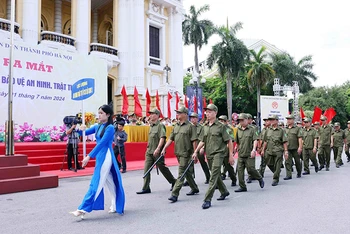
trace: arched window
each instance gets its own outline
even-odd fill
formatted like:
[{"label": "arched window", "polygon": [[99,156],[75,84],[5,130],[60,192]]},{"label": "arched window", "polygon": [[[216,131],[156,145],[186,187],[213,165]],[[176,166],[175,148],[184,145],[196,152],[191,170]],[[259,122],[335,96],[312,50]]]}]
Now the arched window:
[{"label": "arched window", "polygon": [[68,20],[65,24],[64,23],[63,34],[70,35],[71,35],[71,20]]},{"label": "arched window", "polygon": [[107,28],[106,33],[106,39],[105,44],[108,45],[113,46],[113,26],[109,23],[107,23],[106,28]]},{"label": "arched window", "polygon": [[44,31],[48,31],[48,24],[46,19],[42,14],[41,17],[41,32]]}]

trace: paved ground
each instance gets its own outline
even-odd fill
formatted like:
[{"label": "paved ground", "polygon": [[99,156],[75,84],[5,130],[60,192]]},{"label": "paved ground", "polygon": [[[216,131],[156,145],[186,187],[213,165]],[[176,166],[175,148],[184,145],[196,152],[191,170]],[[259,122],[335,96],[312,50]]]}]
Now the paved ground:
[{"label": "paved ground", "polygon": [[[206,188],[204,176],[198,164],[196,167],[196,180],[201,191],[198,195],[189,197],[184,194],[190,190],[187,186],[182,189],[178,203],[170,204],[167,199],[170,195],[169,186],[163,176],[157,176],[153,171],[151,184],[152,194],[138,195],[134,193],[142,188],[142,171],[134,171],[123,174],[123,182],[126,194],[126,207],[124,216],[106,213],[110,203],[106,201],[106,211],[95,211],[87,215],[84,220],[72,216],[67,212],[75,210],[80,203],[88,188],[91,176],[77,178],[61,179],[59,188],[4,195],[0,195],[0,234],[25,233],[146,233],[256,233],[262,234],[267,233],[350,233],[350,163],[346,163],[343,167],[336,169],[333,163],[329,172],[323,170],[317,174],[313,171],[308,175],[298,179],[294,177],[292,181],[282,181],[286,171],[282,170],[280,185],[276,187],[271,186],[272,174],[268,169],[265,178],[266,186],[262,190],[256,181],[248,185],[248,192],[237,194],[232,191],[237,187],[228,187],[231,194],[225,201],[215,201],[220,194],[216,192],[210,209],[204,211],[201,207]],[[178,169],[172,166],[171,170],[174,174]],[[230,181],[226,179],[225,184],[230,186]]]}]

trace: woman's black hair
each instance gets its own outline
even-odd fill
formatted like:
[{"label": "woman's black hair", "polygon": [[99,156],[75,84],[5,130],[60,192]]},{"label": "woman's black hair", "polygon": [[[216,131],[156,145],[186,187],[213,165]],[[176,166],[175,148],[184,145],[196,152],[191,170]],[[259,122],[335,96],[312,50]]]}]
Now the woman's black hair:
[{"label": "woman's black hair", "polygon": [[[100,109],[108,115],[109,113],[108,121],[107,119],[107,124],[106,124],[101,132],[100,137],[101,138],[103,137],[105,130],[108,125],[113,124],[113,110],[110,106],[105,104],[98,108]],[[98,128],[97,132],[98,132],[99,128]],[[102,125],[98,126],[100,127]]]}]

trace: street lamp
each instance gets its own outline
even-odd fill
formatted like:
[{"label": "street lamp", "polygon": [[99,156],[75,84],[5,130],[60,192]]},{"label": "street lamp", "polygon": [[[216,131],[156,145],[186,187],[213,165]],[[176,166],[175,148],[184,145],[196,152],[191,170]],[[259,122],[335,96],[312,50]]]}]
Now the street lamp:
[{"label": "street lamp", "polygon": [[[203,84],[203,86],[206,82],[206,79],[205,78],[201,78],[200,74],[198,74],[195,70],[192,75],[192,77],[189,81],[189,84],[194,88],[196,101],[198,102],[198,93],[199,83]],[[198,111],[199,110],[195,110],[196,114]]]},{"label": "street lamp", "polygon": [[167,63],[163,70],[166,71],[166,83],[169,84],[168,73],[170,70],[171,72],[171,69],[168,65]]}]

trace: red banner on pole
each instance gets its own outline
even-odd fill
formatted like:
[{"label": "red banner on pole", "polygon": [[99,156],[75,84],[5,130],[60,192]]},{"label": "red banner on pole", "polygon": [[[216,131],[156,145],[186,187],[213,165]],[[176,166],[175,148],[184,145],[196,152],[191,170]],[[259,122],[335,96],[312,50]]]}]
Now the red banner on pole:
[{"label": "red banner on pole", "polygon": [[188,107],[188,102],[187,97],[188,96],[184,95],[184,104],[187,109]]},{"label": "red banner on pole", "polygon": [[322,114],[322,109],[320,109],[320,108],[316,106],[314,109],[314,115],[313,113],[312,123],[319,122],[320,120],[320,118]]},{"label": "red banner on pole", "polygon": [[121,91],[121,93],[123,97],[122,113],[124,115],[128,114],[128,107],[129,109],[128,99],[126,91],[124,84]]},{"label": "red banner on pole", "polygon": [[138,94],[139,96],[136,86],[134,88],[134,111],[135,115],[139,117],[142,116],[142,107],[140,102],[139,99]]},{"label": "red banner on pole", "polygon": [[331,120],[335,117],[336,113],[333,107],[328,108],[326,111],[325,111],[323,115],[326,117],[327,117],[327,124],[331,122]]},{"label": "red banner on pole", "polygon": [[305,114],[301,106],[300,108],[300,115],[301,119],[304,119],[305,118]]},{"label": "red banner on pole", "polygon": [[172,94],[171,96],[170,92],[168,92],[168,103],[167,107],[168,105],[167,110],[168,114],[167,112],[168,116],[167,116],[170,120],[171,118],[171,110],[170,99],[172,98]]},{"label": "red banner on pole", "polygon": [[148,89],[146,91],[146,116],[147,116],[151,115],[148,113],[150,111],[151,99]]},{"label": "red banner on pole", "polygon": [[163,116],[160,106],[160,102],[159,104],[160,101],[158,91],[156,93],[156,106],[157,108],[160,112],[160,118],[163,118]]},{"label": "red banner on pole", "polygon": [[176,110],[180,109],[179,108],[180,97],[179,96],[177,91],[176,94]]}]

